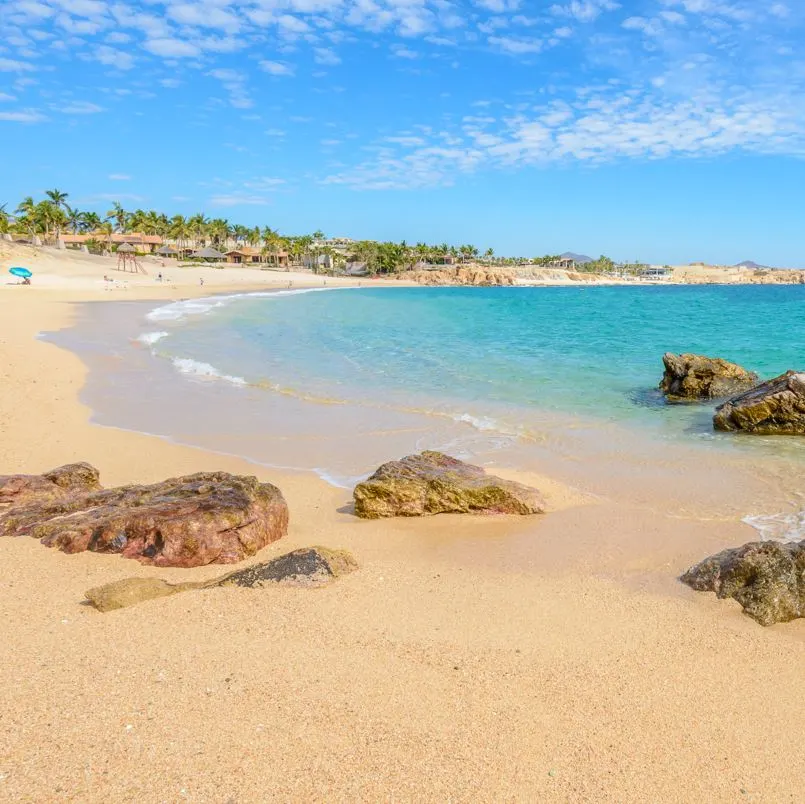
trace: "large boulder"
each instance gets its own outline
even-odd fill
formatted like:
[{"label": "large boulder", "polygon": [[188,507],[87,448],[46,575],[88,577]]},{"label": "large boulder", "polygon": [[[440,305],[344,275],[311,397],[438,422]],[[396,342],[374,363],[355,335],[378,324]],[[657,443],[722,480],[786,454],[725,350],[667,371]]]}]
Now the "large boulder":
[{"label": "large boulder", "polygon": [[76,493],[96,491],[101,489],[98,470],[86,463],[76,463],[63,466],[41,475],[27,475],[23,474],[0,476],[0,510],[29,500],[60,499]]},{"label": "large boulder", "polygon": [[[288,509],[280,490],[271,484],[258,482],[256,478],[213,472],[174,478],[151,485],[135,485],[103,490],[78,489],[61,496],[54,496],[49,486],[39,494],[29,494],[0,513],[0,535],[33,536],[47,546],[57,547],[69,554],[84,551],[115,553],[155,566],[191,567],[215,563],[234,563],[253,555],[264,546],[281,538],[287,533]],[[40,485],[33,481],[28,487],[29,491]]]},{"label": "large boulder", "polygon": [[697,591],[713,591],[720,598],[732,598],[741,604],[746,614],[765,626],[788,621],[805,616],[805,541],[797,543],[753,542],[738,548],[728,549],[702,561],[681,576],[682,581]]},{"label": "large boulder", "polygon": [[686,401],[703,400],[727,397],[752,387],[758,382],[758,376],[738,365],[719,358],[712,358],[694,354],[680,354],[666,353],[663,357],[665,371],[659,387],[670,401]]},{"label": "large boulder", "polygon": [[805,373],[790,371],[785,374],[761,384],[744,393],[730,399],[717,409],[713,419],[714,429],[721,431],[738,431],[755,434],[768,435],[805,435]]},{"label": "large boulder", "polygon": [[418,516],[444,513],[529,514],[544,513],[545,505],[542,496],[536,489],[487,474],[482,468],[468,464],[438,452],[427,451],[383,465],[365,481],[357,485],[354,490],[355,513],[360,517],[372,519],[376,518],[402,516]]},{"label": "large boulder", "polygon": [[258,588],[274,584],[309,587],[325,585],[359,568],[350,552],[320,547],[298,549],[267,562],[253,565],[208,581],[173,584],[157,578],[130,578],[90,589],[85,594],[87,601],[99,611],[106,612],[130,606],[143,601],[164,597],[192,589],[203,589],[224,586],[235,586]]}]

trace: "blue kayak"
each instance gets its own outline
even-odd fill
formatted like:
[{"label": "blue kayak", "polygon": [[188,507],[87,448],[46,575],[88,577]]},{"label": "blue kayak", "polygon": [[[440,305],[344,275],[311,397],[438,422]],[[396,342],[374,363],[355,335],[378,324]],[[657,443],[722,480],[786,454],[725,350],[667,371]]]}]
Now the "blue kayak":
[{"label": "blue kayak", "polygon": [[32,276],[32,272],[26,268],[22,267],[13,267],[9,269],[9,273],[15,276],[22,278],[29,278]]}]

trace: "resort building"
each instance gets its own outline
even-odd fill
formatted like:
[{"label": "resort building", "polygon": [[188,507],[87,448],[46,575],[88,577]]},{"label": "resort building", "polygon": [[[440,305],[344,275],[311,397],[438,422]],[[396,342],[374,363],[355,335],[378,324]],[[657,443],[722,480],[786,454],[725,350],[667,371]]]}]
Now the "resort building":
[{"label": "resort building", "polygon": [[108,235],[102,233],[80,234],[70,234],[62,233],[59,240],[59,247],[79,249],[89,241],[104,243],[114,246],[126,243],[131,245],[139,252],[152,253],[158,250],[163,244],[163,238],[156,235],[147,235],[140,233],[115,233]]}]

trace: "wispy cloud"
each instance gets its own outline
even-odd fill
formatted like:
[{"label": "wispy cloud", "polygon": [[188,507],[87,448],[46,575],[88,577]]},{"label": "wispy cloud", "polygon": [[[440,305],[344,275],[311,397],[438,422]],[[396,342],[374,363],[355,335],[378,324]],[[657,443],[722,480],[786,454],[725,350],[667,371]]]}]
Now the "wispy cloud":
[{"label": "wispy cloud", "polygon": [[24,111],[0,112],[0,121],[24,123],[38,123],[47,120],[46,116],[39,112],[34,110],[26,110]]},{"label": "wispy cloud", "polygon": [[113,173],[108,176],[109,180],[118,181],[128,181],[132,178],[130,175],[118,173]]}]

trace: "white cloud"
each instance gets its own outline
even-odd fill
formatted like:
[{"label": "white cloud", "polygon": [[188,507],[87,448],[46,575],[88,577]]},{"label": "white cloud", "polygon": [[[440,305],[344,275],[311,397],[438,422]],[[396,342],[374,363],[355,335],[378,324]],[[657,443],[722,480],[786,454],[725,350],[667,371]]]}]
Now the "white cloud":
[{"label": "white cloud", "polygon": [[8,102],[16,100],[16,97],[12,95],[6,93],[0,92],[0,102]]},{"label": "white cloud", "polygon": [[588,23],[593,21],[604,12],[617,10],[621,5],[611,0],[571,0],[571,2],[563,5],[557,4],[550,7],[550,12],[558,16],[568,16],[574,18],[580,22]]},{"label": "white cloud", "polygon": [[102,107],[90,102],[84,101],[73,101],[59,108],[59,110],[66,114],[74,115],[93,114],[103,111]]},{"label": "white cloud", "polygon": [[130,175],[124,174],[115,173],[109,175],[108,178],[109,180],[118,181],[128,181],[132,178]]},{"label": "white cloud", "polygon": [[397,58],[401,58],[409,60],[414,60],[419,58],[419,54],[415,51],[403,46],[396,46],[392,48],[393,55]]},{"label": "white cloud", "polygon": [[326,48],[314,48],[314,61],[318,64],[323,65],[334,66],[341,63],[341,59],[332,49]]},{"label": "white cloud", "polygon": [[216,195],[210,198],[209,202],[212,206],[219,207],[252,206],[262,206],[270,204],[271,200],[263,196],[238,193],[224,194]]},{"label": "white cloud", "polygon": [[195,45],[189,42],[183,40],[171,38],[158,38],[146,41],[143,48],[156,55],[171,58],[191,58],[200,55],[200,49]]},{"label": "white cloud", "polygon": [[264,60],[259,62],[259,65],[262,70],[272,75],[279,76],[290,76],[294,74],[293,68],[289,65],[285,63],[274,61]]},{"label": "white cloud", "polygon": [[134,57],[128,52],[113,48],[107,45],[100,45],[95,50],[93,56],[95,60],[103,64],[114,67],[120,70],[129,70],[133,68],[134,64]]},{"label": "white cloud", "polygon": [[31,110],[25,110],[27,111],[5,112],[0,112],[0,121],[27,123],[35,123],[45,121],[47,118],[39,112]]},{"label": "white cloud", "polygon": [[168,5],[166,14],[172,19],[182,24],[199,27],[216,28],[229,32],[237,32],[241,26],[241,22],[237,16],[226,10],[213,5],[192,3],[182,3],[174,5]]},{"label": "white cloud", "polygon": [[510,37],[493,37],[488,38],[488,43],[492,46],[512,55],[518,55],[538,53],[544,49],[544,42],[539,39],[517,39]]},{"label": "white cloud", "polygon": [[35,70],[32,64],[17,60],[0,57],[0,72],[25,72]]}]

